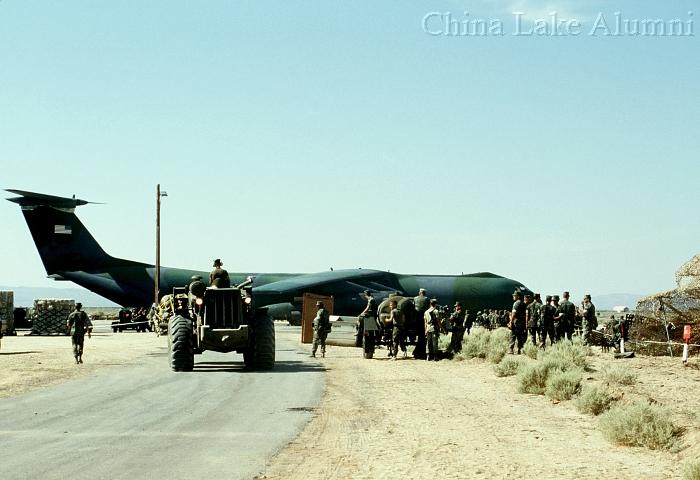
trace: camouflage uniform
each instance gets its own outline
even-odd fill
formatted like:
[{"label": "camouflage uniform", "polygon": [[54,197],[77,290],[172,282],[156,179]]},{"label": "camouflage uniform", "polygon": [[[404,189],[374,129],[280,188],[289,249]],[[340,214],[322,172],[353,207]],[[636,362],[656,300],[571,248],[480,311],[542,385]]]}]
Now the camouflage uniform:
[{"label": "camouflage uniform", "polygon": [[512,319],[510,323],[511,332],[510,351],[512,354],[517,340],[518,351],[517,352],[519,355],[527,337],[526,324],[526,306],[519,296],[515,301],[512,308]]},{"label": "camouflage uniform", "polygon": [[67,321],[67,325],[71,339],[73,351],[73,354],[77,363],[83,363],[82,358],[84,343],[84,338],[86,331],[89,335],[92,329],[92,324],[87,314],[80,310],[81,304],[76,304],[76,310],[69,315]]},{"label": "camouflage uniform", "polygon": [[465,331],[465,314],[459,303],[459,307],[455,306],[455,311],[451,314],[450,319],[452,326],[452,332],[450,350],[454,353],[460,352],[462,348],[462,343]]},{"label": "camouflage uniform", "polygon": [[533,345],[537,345],[537,332],[541,325],[542,321],[542,311],[543,307],[540,301],[535,300],[527,306],[526,317],[526,323],[528,335],[530,336]]},{"label": "camouflage uniform", "polygon": [[547,336],[549,336],[550,344],[556,343],[554,319],[556,312],[556,307],[552,303],[549,296],[546,303],[542,308],[542,316],[541,314],[542,321],[540,329],[540,347],[545,349]]},{"label": "camouflage uniform", "polygon": [[397,308],[393,308],[390,313],[390,318],[393,324],[392,335],[392,349],[391,356],[397,357],[399,349],[406,355],[405,336],[405,320],[402,313]]},{"label": "camouflage uniform", "polygon": [[425,327],[426,341],[428,349],[428,353],[427,360],[437,361],[439,333],[440,331],[440,326],[439,311],[436,305],[432,305],[424,314]]},{"label": "camouflage uniform", "polygon": [[583,343],[587,346],[590,342],[592,332],[597,326],[596,312],[595,307],[591,302],[589,295],[584,300],[581,310],[582,324],[582,335]]},{"label": "camouflage uniform", "polygon": [[[413,298],[416,315],[418,322],[424,321],[424,316],[430,305],[430,299],[425,294],[425,289],[419,289],[419,295]],[[413,352],[413,357],[417,359],[426,359],[426,341],[425,330],[421,328],[417,328],[417,337],[415,346]]]},{"label": "camouflage uniform", "polygon": [[557,333],[560,340],[566,336],[568,340],[572,340],[574,330],[576,310],[575,305],[566,298],[560,302],[557,311],[557,316],[561,315],[559,326],[561,331]]},{"label": "camouflage uniform", "polygon": [[317,305],[318,309],[317,314],[313,321],[313,335],[312,352],[311,356],[315,357],[320,342],[322,357],[325,357],[326,347],[326,338],[331,329],[328,311],[324,307],[322,303]]}]

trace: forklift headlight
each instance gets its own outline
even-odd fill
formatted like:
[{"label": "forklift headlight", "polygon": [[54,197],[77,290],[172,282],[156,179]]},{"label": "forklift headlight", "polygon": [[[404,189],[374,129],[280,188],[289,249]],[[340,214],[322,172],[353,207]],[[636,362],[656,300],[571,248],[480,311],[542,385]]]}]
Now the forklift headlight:
[{"label": "forklift headlight", "polygon": [[244,301],[246,304],[250,304],[252,302],[252,298],[250,297],[246,297]]},{"label": "forklift headlight", "polygon": [[195,303],[197,304],[195,305],[201,306],[203,303],[203,299],[201,298],[196,298]]}]

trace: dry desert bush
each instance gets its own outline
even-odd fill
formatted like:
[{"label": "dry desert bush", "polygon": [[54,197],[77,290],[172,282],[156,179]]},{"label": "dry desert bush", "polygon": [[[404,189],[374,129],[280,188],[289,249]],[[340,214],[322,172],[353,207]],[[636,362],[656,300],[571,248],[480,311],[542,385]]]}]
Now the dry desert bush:
[{"label": "dry desert bush", "polygon": [[497,377],[505,377],[512,376],[516,375],[519,369],[525,364],[524,360],[518,357],[511,356],[502,359],[500,363],[496,364],[494,367],[494,371]]},{"label": "dry desert bush", "polygon": [[696,460],[694,461],[690,461],[684,465],[684,480],[700,480],[700,460]]},{"label": "dry desert bush", "polygon": [[530,339],[528,339],[524,346],[523,351],[524,354],[528,357],[532,359],[537,359],[538,353],[538,349],[536,345],[532,343]]},{"label": "dry desert bush", "polygon": [[632,404],[615,406],[600,416],[600,428],[603,434],[608,440],[617,445],[628,446],[642,446],[652,449],[669,449],[674,443],[676,437],[680,432],[670,419],[670,413],[667,408],[644,401]]},{"label": "dry desert bush", "polygon": [[581,391],[582,372],[579,368],[566,371],[553,371],[547,378],[545,390],[545,396],[552,400],[560,401],[569,400]]},{"label": "dry desert bush", "polygon": [[616,366],[614,367],[607,367],[602,370],[602,380],[609,385],[615,384],[624,385],[632,385],[636,383],[637,375],[622,366]]},{"label": "dry desert bush", "polygon": [[579,412],[589,414],[596,416],[601,414],[609,408],[614,399],[606,390],[596,386],[587,386],[589,385],[583,387],[581,394],[576,401],[576,406]]}]

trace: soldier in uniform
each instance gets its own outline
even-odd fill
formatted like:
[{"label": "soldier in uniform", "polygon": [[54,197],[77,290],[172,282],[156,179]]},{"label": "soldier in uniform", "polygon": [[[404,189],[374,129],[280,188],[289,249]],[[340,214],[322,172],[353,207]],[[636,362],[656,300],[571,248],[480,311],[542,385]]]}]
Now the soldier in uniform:
[{"label": "soldier in uniform", "polygon": [[582,338],[584,345],[589,345],[592,333],[592,332],[597,326],[597,322],[595,306],[592,303],[590,293],[584,296],[581,308],[579,313],[582,318]]},{"label": "soldier in uniform", "polygon": [[547,336],[549,336],[550,344],[556,343],[554,320],[556,313],[556,308],[553,304],[553,298],[550,294],[546,296],[545,304],[542,308],[541,317],[542,321],[540,331],[540,348],[545,348]]},{"label": "soldier in uniform", "polygon": [[219,288],[230,288],[230,279],[227,270],[222,268],[223,264],[220,259],[215,259],[213,264],[214,268],[210,273],[209,278],[209,285]]},{"label": "soldier in uniform", "polygon": [[331,329],[328,311],[325,308],[323,302],[316,301],[317,313],[313,321],[313,340],[311,357],[315,357],[320,342],[321,350],[321,356],[325,358],[326,346],[326,338]]},{"label": "soldier in uniform", "polygon": [[464,322],[465,333],[470,336],[470,330],[472,329],[474,322],[474,314],[468,311],[465,311],[465,324]]},{"label": "soldier in uniform", "polygon": [[576,309],[575,305],[569,301],[570,295],[568,291],[563,293],[563,300],[559,303],[555,319],[559,320],[559,325],[561,332],[560,339],[566,337],[571,341],[573,337]]},{"label": "soldier in uniform", "polygon": [[512,295],[514,301],[511,313],[508,327],[511,329],[510,352],[512,355],[514,352],[514,348],[517,340],[517,353],[520,354],[527,337],[526,324],[526,306],[522,300],[522,293],[516,290]]},{"label": "soldier in uniform", "polygon": [[420,288],[417,296],[413,300],[416,313],[417,325],[417,337],[415,346],[413,352],[413,357],[417,359],[426,359],[426,339],[424,329],[419,326],[424,323],[424,316],[430,305],[430,301],[427,295],[426,289]]},{"label": "soldier in uniform", "polygon": [[461,302],[456,302],[454,306],[454,310],[450,316],[450,320],[452,327],[452,334],[450,348],[451,352],[458,353],[462,350],[462,343],[465,331],[466,316]]},{"label": "soldier in uniform", "polygon": [[533,345],[537,346],[537,333],[541,326],[542,320],[542,306],[540,294],[538,293],[528,301],[529,295],[526,295],[526,302],[527,306],[526,313],[526,324],[528,335],[531,339]]},{"label": "soldier in uniform", "polygon": [[359,314],[356,327],[356,346],[363,346],[363,336],[367,338],[373,352],[374,350],[375,336],[380,328],[377,322],[377,304],[372,295],[371,291],[367,290],[363,292],[367,300],[367,304],[364,310]]},{"label": "soldier in uniform", "polygon": [[405,320],[402,313],[398,309],[396,300],[391,300],[389,304],[391,309],[388,323],[392,325],[392,346],[390,355],[395,360],[398,356],[399,347],[403,353],[403,358],[407,357],[405,342]]},{"label": "soldier in uniform", "polygon": [[440,321],[440,313],[436,299],[430,299],[430,306],[424,315],[426,341],[428,349],[428,353],[427,360],[437,361],[439,333],[441,328]]},{"label": "soldier in uniform", "polygon": [[67,327],[71,336],[74,357],[75,357],[76,364],[83,363],[82,359],[85,333],[91,338],[92,324],[87,314],[82,311],[82,304],[78,302],[75,306],[75,311],[68,316],[67,323]]}]

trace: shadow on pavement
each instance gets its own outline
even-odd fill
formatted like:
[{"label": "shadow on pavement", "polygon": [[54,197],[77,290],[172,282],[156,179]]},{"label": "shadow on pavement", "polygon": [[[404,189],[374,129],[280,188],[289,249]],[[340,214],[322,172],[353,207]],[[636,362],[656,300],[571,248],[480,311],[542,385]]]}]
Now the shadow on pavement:
[{"label": "shadow on pavement", "polygon": [[0,352],[0,355],[15,355],[28,354],[32,354],[41,353],[37,351],[20,351],[18,352]]},{"label": "shadow on pavement", "polygon": [[242,362],[207,362],[195,363],[194,367],[194,371],[218,372],[253,373],[293,373],[316,372],[323,372],[327,370],[325,366],[319,363],[296,361],[275,361],[275,367],[271,370],[267,370],[259,371],[247,369]]}]

